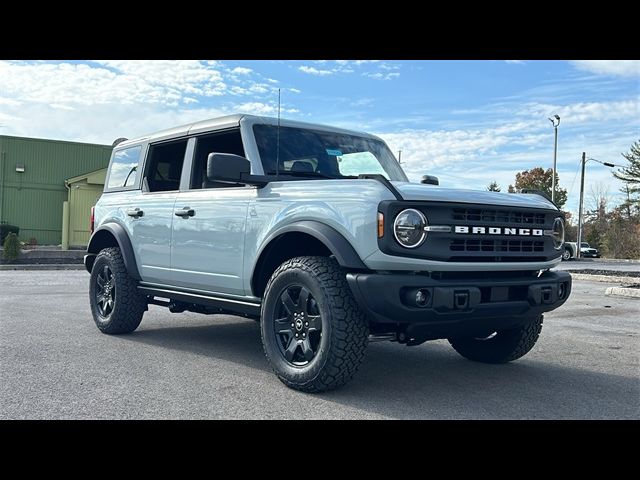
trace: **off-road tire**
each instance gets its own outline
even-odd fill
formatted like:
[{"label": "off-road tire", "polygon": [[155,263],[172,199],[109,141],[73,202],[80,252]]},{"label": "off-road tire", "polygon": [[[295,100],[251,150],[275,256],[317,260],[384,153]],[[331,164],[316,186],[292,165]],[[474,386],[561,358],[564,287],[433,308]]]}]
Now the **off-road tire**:
[{"label": "off-road tire", "polygon": [[498,331],[494,336],[486,339],[480,339],[471,337],[457,338],[450,338],[449,341],[453,348],[461,355],[470,360],[485,363],[495,364],[506,363],[517,359],[525,355],[532,349],[539,337],[543,322],[543,315],[515,329]]},{"label": "off-road tire", "polygon": [[[100,331],[106,334],[119,334],[130,333],[138,327],[147,308],[146,297],[137,290],[137,283],[128,273],[121,253],[119,248],[107,248],[100,251],[95,260],[91,273],[89,291],[91,311],[95,322]],[[112,273],[115,287],[114,304],[112,309],[106,316],[101,313],[98,303],[97,293],[99,289],[98,282],[98,275],[103,272],[106,265]]]},{"label": "off-road tire", "polygon": [[[368,341],[368,321],[356,302],[346,281],[346,273],[333,258],[315,256],[291,258],[279,266],[268,281],[263,299],[261,321],[261,334],[264,351],[270,365],[280,380],[290,388],[310,393],[322,392],[342,386],[353,377],[363,360]],[[322,322],[322,337],[314,357],[305,366],[296,366],[288,362],[278,346],[278,336],[275,332],[275,317],[282,292],[294,284],[303,286],[308,289],[316,303]]]}]

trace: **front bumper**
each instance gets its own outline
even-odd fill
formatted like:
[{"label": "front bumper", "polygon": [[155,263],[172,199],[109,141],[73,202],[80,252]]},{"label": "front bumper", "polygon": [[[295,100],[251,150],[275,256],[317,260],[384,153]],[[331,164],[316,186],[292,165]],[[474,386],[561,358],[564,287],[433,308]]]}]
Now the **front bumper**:
[{"label": "front bumper", "polygon": [[[570,294],[572,281],[569,273],[558,271],[548,271],[540,276],[512,276],[505,278],[461,278],[441,280],[417,274],[347,273],[347,280],[358,303],[374,324],[402,324],[419,325],[428,331],[431,338],[447,338],[457,335],[466,335],[515,327],[546,312],[556,309],[566,301]],[[417,290],[422,290],[426,298],[423,306],[418,306],[415,302]]]}]

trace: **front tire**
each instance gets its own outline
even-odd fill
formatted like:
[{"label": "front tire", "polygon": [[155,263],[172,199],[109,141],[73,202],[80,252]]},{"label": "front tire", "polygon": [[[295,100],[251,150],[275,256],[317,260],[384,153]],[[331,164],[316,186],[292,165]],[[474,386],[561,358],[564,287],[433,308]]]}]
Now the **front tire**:
[{"label": "front tire", "polygon": [[132,332],[138,327],[147,308],[146,297],[138,292],[136,281],[130,277],[127,271],[119,248],[108,248],[100,251],[92,267],[89,290],[91,311],[95,322],[100,331],[106,334],[122,334]]},{"label": "front tire", "polygon": [[543,315],[515,329],[498,331],[485,338],[463,337],[449,339],[450,345],[461,355],[470,360],[485,363],[495,364],[506,363],[518,359],[525,355],[532,349],[539,337],[543,322]]},{"label": "front tire", "polygon": [[342,386],[352,378],[363,360],[368,340],[368,324],[365,316],[357,304],[346,281],[345,273],[335,260],[325,257],[298,257],[285,261],[274,273],[266,286],[261,315],[261,334],[265,354],[272,368],[280,380],[290,388],[311,393],[326,391]]}]

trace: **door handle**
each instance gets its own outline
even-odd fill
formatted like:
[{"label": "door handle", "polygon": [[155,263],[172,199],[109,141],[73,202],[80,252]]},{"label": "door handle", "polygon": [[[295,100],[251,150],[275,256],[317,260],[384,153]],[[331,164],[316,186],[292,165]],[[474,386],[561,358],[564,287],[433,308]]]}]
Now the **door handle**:
[{"label": "door handle", "polygon": [[175,211],[175,215],[181,217],[185,219],[188,217],[192,217],[195,215],[195,211],[189,207],[185,207],[181,210]]},{"label": "door handle", "polygon": [[127,210],[127,215],[132,217],[137,218],[142,217],[144,214],[144,212],[138,208],[133,209]]}]

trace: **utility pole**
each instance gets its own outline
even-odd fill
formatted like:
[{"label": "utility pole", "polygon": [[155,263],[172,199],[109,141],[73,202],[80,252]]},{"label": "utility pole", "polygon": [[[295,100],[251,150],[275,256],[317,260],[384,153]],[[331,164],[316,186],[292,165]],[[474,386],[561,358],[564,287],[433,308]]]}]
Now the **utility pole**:
[{"label": "utility pole", "polygon": [[555,204],[556,179],[557,152],[558,131],[558,127],[560,123],[560,117],[556,114],[553,118],[549,118],[549,119],[554,127],[555,132],[554,145],[553,172],[552,179],[552,193],[551,191],[552,200]]},{"label": "utility pole", "polygon": [[582,153],[581,168],[581,178],[580,191],[578,223],[577,247],[576,252],[576,259],[581,257],[582,227],[582,220],[583,204],[584,182],[586,156],[585,152]]},{"label": "utility pole", "polygon": [[586,155],[584,151],[582,155],[581,166],[581,177],[578,219],[577,245],[576,258],[581,258],[582,229],[583,205],[584,186],[585,166],[587,161],[594,161],[608,167],[618,167],[621,165],[616,165],[609,162],[605,162],[592,158],[586,159]]},{"label": "utility pole", "polygon": [[401,157],[402,149],[399,149],[398,156],[398,163],[401,164]]}]

